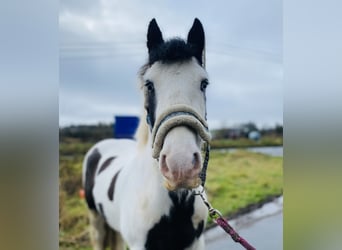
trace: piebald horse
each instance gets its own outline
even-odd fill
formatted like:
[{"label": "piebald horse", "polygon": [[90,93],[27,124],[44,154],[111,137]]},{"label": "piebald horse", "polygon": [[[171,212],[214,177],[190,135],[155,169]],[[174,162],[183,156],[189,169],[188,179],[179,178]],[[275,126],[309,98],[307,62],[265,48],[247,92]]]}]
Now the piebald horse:
[{"label": "piebald horse", "polygon": [[204,65],[204,55],[205,37],[202,23],[196,18],[188,34],[187,40],[173,38],[165,41],[155,19],[149,23],[147,35],[148,61],[141,69],[139,76],[144,97],[144,107],[136,134],[136,140],[120,139],[107,139],[96,144],[86,154],[83,165],[83,184],[86,200],[89,210],[91,242],[95,250],[101,250],[108,246],[115,250],[124,249],[126,245],[132,250],[178,250],[193,249],[200,250],[205,248],[203,233],[207,218],[208,211],[201,198],[193,193],[202,189],[199,176],[203,167],[202,146],[211,139],[206,122],[206,88],[209,82]]}]

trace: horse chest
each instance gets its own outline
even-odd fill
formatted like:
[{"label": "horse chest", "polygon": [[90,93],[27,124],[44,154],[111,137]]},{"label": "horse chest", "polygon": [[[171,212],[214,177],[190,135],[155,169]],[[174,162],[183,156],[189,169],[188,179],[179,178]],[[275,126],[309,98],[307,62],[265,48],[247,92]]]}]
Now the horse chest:
[{"label": "horse chest", "polygon": [[169,214],[161,216],[160,220],[151,227],[147,233],[145,245],[146,250],[181,250],[189,248],[202,234],[204,226],[204,220],[202,220],[195,226],[192,218],[193,218],[195,211],[195,197],[187,191],[183,191],[181,192],[169,192],[170,199],[172,200],[172,204],[170,208]]}]

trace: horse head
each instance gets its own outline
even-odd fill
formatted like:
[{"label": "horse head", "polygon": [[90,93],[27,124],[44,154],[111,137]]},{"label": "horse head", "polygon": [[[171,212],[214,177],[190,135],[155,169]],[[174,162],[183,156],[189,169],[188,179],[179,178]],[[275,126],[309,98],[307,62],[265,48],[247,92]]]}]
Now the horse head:
[{"label": "horse head", "polygon": [[148,62],[143,69],[141,75],[146,114],[146,121],[150,129],[150,144],[153,158],[157,159],[160,171],[164,179],[166,188],[172,190],[183,188],[195,188],[201,183],[199,177],[202,167],[202,161],[201,149],[203,141],[209,141],[210,137],[206,120],[206,88],[209,82],[207,73],[204,67],[204,54],[205,36],[201,22],[196,18],[188,34],[187,41],[177,38],[164,41],[161,30],[154,18],[150,23],[147,34]]}]

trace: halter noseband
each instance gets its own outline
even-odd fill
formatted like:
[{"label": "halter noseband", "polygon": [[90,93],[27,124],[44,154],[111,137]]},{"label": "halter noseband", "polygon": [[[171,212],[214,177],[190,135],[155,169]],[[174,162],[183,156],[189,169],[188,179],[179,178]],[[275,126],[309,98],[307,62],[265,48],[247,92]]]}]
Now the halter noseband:
[{"label": "halter noseband", "polygon": [[163,146],[164,140],[168,132],[172,129],[176,127],[182,126],[186,126],[196,131],[205,143],[205,153],[202,170],[200,176],[202,182],[202,186],[204,186],[206,177],[206,172],[209,159],[209,154],[210,148],[209,143],[211,138],[206,120],[205,120],[194,110],[188,106],[184,105],[174,105],[164,112],[158,117],[152,130],[152,158],[158,159]]}]

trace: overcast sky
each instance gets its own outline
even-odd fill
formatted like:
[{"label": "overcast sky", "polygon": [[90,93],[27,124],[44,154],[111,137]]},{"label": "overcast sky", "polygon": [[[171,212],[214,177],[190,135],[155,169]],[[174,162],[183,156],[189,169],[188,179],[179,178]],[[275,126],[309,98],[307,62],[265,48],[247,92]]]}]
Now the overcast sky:
[{"label": "overcast sky", "polygon": [[165,39],[177,36],[185,38],[196,16],[200,19],[204,27],[206,35],[206,65],[211,84],[208,88],[207,97],[208,119],[210,128],[235,125],[239,123],[253,121],[260,127],[283,124],[282,51],[282,0],[236,1],[226,0],[212,1],[196,0],[188,1],[172,0],[158,1],[76,0],[60,0],[60,99],[59,104],[60,126],[75,124],[95,124],[101,122],[113,122],[114,115],[139,115],[142,108],[142,97],[138,87],[137,72],[147,59],[146,34],[148,23],[152,18],[156,18]]}]

